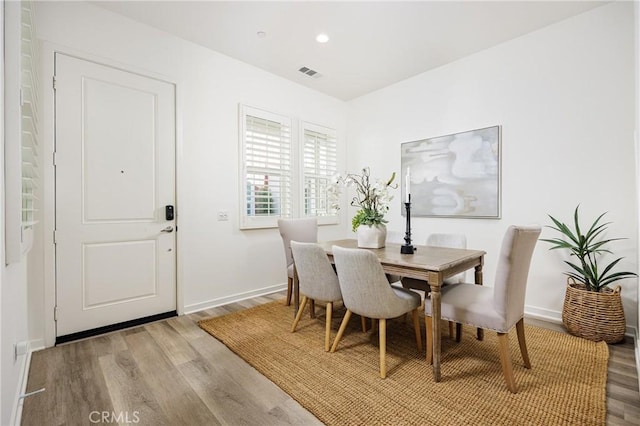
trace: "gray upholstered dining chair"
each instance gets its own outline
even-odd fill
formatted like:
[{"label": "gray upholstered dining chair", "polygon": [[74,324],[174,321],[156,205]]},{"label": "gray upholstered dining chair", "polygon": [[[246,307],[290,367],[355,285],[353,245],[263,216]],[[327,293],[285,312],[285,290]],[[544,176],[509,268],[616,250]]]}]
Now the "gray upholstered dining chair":
[{"label": "gray upholstered dining chair", "polygon": [[[509,348],[509,331],[515,324],[521,353],[525,368],[531,368],[524,333],[524,307],[526,288],[531,260],[536,243],[541,230],[540,226],[510,226],[504,235],[498,261],[494,288],[465,283],[454,284],[441,288],[441,319],[470,325],[497,332],[502,369],[509,390],[515,394],[518,390],[515,382]],[[425,314],[427,350],[426,355],[428,364],[432,362],[432,331],[431,304],[425,302]]]},{"label": "gray upholstered dining chair", "polygon": [[282,238],[285,253],[287,272],[287,286],[286,305],[290,305],[292,296],[294,271],[293,263],[293,259],[290,246],[290,242],[293,240],[300,242],[317,242],[317,231],[318,227],[316,218],[298,218],[294,219],[278,219],[278,226],[280,234]]},{"label": "gray upholstered dining chair", "polygon": [[333,268],[323,248],[315,243],[306,243],[291,241],[291,248],[297,271],[299,280],[299,288],[302,295],[302,300],[292,326],[291,332],[294,332],[301,318],[304,309],[309,299],[326,302],[325,345],[325,351],[329,351],[330,347],[330,337],[333,303],[342,299],[341,291],[336,273]]},{"label": "gray upholstered dining chair", "polygon": [[351,249],[333,246],[332,250],[344,304],[347,310],[331,349],[331,353],[335,351],[344,332],[352,313],[377,320],[379,324],[380,370],[381,379],[386,377],[386,319],[395,318],[403,315],[412,311],[416,342],[418,350],[422,350],[420,325],[418,318],[418,310],[421,304],[421,298],[417,293],[403,288],[392,287],[388,282],[382,267],[376,255],[366,250],[358,249]]},{"label": "gray upholstered dining chair", "polygon": [[[467,240],[465,234],[453,233],[432,233],[427,238],[426,245],[431,246],[467,249]],[[431,290],[427,281],[405,277],[401,281],[404,288],[423,290],[427,293]],[[465,282],[466,272],[461,273],[445,279],[443,285],[459,283]],[[461,334],[461,324],[457,323],[455,331],[455,340],[459,341]],[[450,338],[454,338],[454,322],[449,321],[449,334]]]}]

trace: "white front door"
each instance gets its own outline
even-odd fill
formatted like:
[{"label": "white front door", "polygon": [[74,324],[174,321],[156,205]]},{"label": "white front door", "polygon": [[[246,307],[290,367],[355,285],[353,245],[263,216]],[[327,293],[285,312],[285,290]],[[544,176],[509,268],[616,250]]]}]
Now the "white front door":
[{"label": "white front door", "polygon": [[63,336],[176,310],[176,244],[175,219],[167,219],[165,206],[175,206],[175,85],[166,82],[58,53],[55,58],[55,167],[56,189],[56,336]]}]

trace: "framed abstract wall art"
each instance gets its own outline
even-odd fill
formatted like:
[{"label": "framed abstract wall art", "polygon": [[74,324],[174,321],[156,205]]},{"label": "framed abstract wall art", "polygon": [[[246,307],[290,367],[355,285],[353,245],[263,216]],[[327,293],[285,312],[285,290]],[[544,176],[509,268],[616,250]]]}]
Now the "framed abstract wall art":
[{"label": "framed abstract wall art", "polygon": [[409,174],[409,179],[402,179],[402,194],[411,193],[411,216],[421,217],[487,218],[496,219],[501,218],[501,125],[473,130],[409,142],[401,143],[401,168],[403,177]]}]

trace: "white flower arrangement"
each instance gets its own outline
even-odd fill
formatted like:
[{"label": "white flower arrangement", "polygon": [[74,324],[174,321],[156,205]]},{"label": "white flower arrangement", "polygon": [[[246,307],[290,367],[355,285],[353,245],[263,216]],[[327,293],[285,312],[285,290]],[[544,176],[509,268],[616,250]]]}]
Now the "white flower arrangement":
[{"label": "white flower arrangement", "polygon": [[394,196],[390,194],[390,189],[396,189],[398,184],[393,184],[396,175],[394,171],[390,178],[386,181],[378,179],[372,184],[370,176],[370,170],[368,166],[362,169],[361,174],[350,173],[343,176],[339,174],[333,177],[333,183],[328,189],[329,198],[331,203],[331,207],[336,210],[340,209],[339,200],[342,187],[348,188],[355,187],[356,194],[349,203],[353,206],[360,208],[352,220],[352,229],[355,232],[359,225],[377,225],[387,223],[384,217],[389,209],[389,205]]}]

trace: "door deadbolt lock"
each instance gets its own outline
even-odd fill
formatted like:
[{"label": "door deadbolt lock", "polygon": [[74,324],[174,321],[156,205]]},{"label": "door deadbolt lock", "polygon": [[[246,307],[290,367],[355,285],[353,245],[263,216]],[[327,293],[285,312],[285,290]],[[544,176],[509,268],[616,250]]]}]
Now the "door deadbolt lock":
[{"label": "door deadbolt lock", "polygon": [[165,220],[170,221],[174,220],[174,206],[172,205],[166,205],[165,208]]}]

